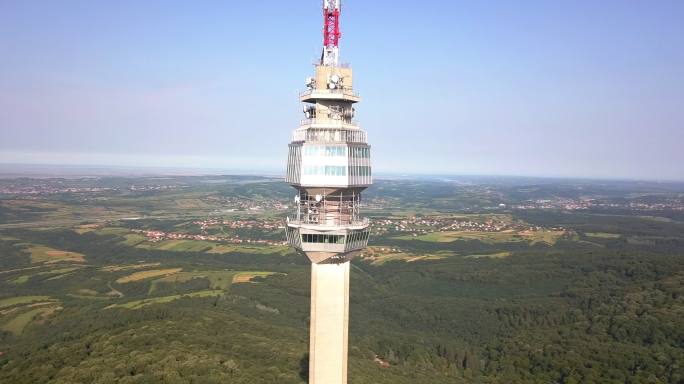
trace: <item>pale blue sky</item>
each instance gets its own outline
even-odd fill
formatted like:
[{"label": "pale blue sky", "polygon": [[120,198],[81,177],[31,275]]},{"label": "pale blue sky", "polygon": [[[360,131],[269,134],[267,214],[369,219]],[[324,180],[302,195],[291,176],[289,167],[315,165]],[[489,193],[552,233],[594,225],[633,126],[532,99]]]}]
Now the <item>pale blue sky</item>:
[{"label": "pale blue sky", "polygon": [[[364,98],[356,114],[371,141],[376,172],[387,172],[684,179],[684,1],[390,1],[345,0],[342,23],[342,57],[355,68],[355,86]],[[322,21],[319,0],[277,1],[63,1],[0,0],[0,162],[172,166],[276,171],[284,167],[289,137],[302,115],[296,97],[320,52]]]}]

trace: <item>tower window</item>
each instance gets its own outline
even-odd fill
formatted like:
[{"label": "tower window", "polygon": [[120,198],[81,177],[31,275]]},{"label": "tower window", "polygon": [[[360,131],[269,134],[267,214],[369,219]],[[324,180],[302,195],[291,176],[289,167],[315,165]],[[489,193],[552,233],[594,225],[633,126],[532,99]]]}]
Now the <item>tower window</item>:
[{"label": "tower window", "polygon": [[302,234],[302,242],[307,243],[313,243],[334,244],[344,244],[344,235],[335,235],[313,234]]}]

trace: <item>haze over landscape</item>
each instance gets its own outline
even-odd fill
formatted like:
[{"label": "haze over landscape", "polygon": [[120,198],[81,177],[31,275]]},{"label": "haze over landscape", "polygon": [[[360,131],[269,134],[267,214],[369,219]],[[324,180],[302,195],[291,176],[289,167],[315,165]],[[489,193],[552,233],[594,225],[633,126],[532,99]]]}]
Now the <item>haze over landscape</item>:
[{"label": "haze over landscape", "polygon": [[[684,84],[683,3],[679,1],[637,2],[607,1],[543,2],[348,1],[344,6],[342,58],[357,68],[356,87],[365,97],[358,117],[372,137],[377,172],[518,175],[666,179],[683,180]],[[0,8],[0,163],[183,167],[282,172],[283,146],[300,117],[296,97],[311,64],[319,55],[320,14],[315,0],[292,2],[172,2],[3,1]]]}]

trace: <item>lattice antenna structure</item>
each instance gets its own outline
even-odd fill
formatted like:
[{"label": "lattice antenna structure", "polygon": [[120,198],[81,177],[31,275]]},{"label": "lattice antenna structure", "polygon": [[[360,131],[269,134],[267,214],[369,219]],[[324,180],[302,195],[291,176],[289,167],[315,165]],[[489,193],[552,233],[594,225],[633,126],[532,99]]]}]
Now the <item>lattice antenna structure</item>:
[{"label": "lattice antenna structure", "polygon": [[339,41],[341,36],[340,27],[341,0],[323,0],[324,26],[323,35],[324,35],[322,56],[321,59],[321,64],[328,66],[337,66],[339,61]]}]

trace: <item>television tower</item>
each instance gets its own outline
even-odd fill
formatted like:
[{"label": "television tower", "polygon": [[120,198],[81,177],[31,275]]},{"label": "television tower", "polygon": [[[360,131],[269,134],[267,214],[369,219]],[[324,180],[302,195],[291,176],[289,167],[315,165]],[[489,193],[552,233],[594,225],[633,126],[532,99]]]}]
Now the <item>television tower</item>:
[{"label": "television tower", "polygon": [[289,149],[286,181],[296,189],[294,216],[287,219],[286,233],[288,244],[307,255],[311,263],[311,294],[309,384],[347,384],[349,283],[350,260],[367,245],[370,228],[369,221],[360,215],[361,192],[372,184],[370,152],[366,134],[353,119],[355,114],[354,104],[360,101],[360,96],[352,89],[352,69],[339,63],[340,15],[340,0],[323,0],[324,26],[324,42],[320,63],[315,66],[315,75],[306,80],[307,90],[300,94],[305,117],[293,134]]}]

